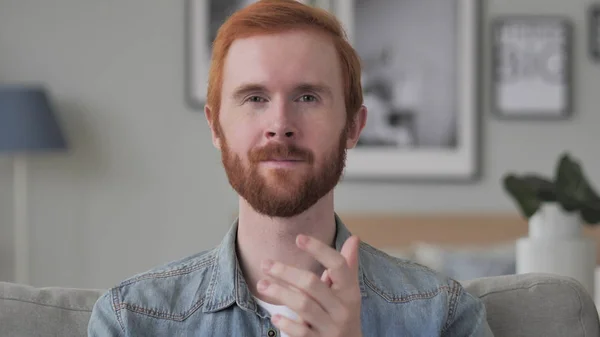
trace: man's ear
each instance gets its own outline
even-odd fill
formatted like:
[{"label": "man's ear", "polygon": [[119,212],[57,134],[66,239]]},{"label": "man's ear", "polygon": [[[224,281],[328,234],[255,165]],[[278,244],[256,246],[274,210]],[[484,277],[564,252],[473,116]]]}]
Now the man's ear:
[{"label": "man's ear", "polygon": [[356,113],[350,126],[348,130],[346,144],[346,149],[351,149],[355,147],[358,142],[360,135],[366,124],[367,116],[367,108],[362,104],[357,113]]},{"label": "man's ear", "polygon": [[218,126],[215,124],[219,122],[214,120],[217,116],[213,112],[212,108],[210,106],[206,105],[204,107],[205,116],[209,126],[211,130],[212,140],[213,144],[217,149],[221,150],[221,132],[220,128],[216,127]]}]

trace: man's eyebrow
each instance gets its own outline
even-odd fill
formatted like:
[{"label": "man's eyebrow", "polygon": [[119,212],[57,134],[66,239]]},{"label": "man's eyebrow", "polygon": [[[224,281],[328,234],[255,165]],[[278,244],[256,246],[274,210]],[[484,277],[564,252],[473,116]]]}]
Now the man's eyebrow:
[{"label": "man's eyebrow", "polygon": [[321,83],[304,83],[297,86],[297,87],[295,91],[301,92],[306,91],[310,91],[318,93],[325,95],[332,96],[332,91],[329,86],[326,85]]},{"label": "man's eyebrow", "polygon": [[267,90],[265,86],[260,84],[253,83],[249,83],[247,84],[243,84],[237,87],[233,92],[232,97],[237,100],[237,99],[241,99],[242,97],[254,92],[266,92]]}]

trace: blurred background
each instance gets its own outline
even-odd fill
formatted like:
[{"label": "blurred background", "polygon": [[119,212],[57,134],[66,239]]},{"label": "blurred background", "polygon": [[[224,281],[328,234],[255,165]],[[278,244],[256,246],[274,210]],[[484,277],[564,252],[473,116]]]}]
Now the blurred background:
[{"label": "blurred background", "polygon": [[[68,144],[68,151],[27,156],[27,210],[31,285],[106,288],[133,274],[217,245],[231,224],[237,208],[237,198],[227,181],[202,111],[193,108],[186,102],[186,9],[184,1],[144,0],[106,1],[56,0],[0,0],[0,84],[44,84]],[[589,57],[587,46],[587,8],[592,2],[584,0],[483,0],[480,21],[481,38],[478,95],[478,178],[466,182],[424,181],[347,180],[337,186],[336,209],[339,214],[372,214],[390,217],[457,217],[485,223],[489,217],[494,217],[494,233],[502,232],[502,218],[514,224],[520,220],[517,208],[504,190],[500,179],[509,171],[533,171],[551,175],[559,154],[568,149],[582,161],[591,180],[600,183],[599,130],[600,120],[600,65]],[[444,91],[444,73],[452,73],[452,56],[441,59],[437,49],[453,42],[440,27],[453,9],[445,0],[428,7],[411,2],[428,22],[418,22],[391,9],[402,1],[385,1],[382,6],[368,7],[369,0],[356,0],[365,12],[356,21],[357,47],[367,63],[371,105],[386,105],[386,74],[412,83],[399,103],[400,113],[384,122],[383,129],[404,127],[403,137],[386,140],[385,131],[374,131],[360,146],[424,146],[451,147],[456,120],[452,108],[453,93]],[[505,120],[492,115],[490,91],[492,72],[490,22],[503,14],[564,15],[573,22],[573,117],[563,121]],[[13,157],[0,153],[0,281],[13,281],[15,274],[13,259],[15,253],[13,201]],[[445,255],[463,259],[449,274],[468,267],[459,277],[499,274],[514,271],[514,256],[510,240],[483,252]],[[422,259],[439,264],[439,255],[448,251],[425,241],[419,253]],[[396,51],[391,41],[397,37],[415,37],[410,50]],[[409,124],[416,105],[428,113],[422,124]],[[396,57],[414,62],[407,67],[392,68]],[[468,261],[487,254],[498,263]],[[381,33],[379,39],[360,37],[371,29]],[[399,16],[379,18],[381,12]],[[431,109],[422,106],[437,101]],[[431,87],[418,87],[429,82]]]}]

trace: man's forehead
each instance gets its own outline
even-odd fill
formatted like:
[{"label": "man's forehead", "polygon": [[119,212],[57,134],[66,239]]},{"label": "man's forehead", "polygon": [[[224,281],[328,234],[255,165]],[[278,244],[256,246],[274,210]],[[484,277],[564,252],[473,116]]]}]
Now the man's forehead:
[{"label": "man's forehead", "polygon": [[300,83],[329,83],[329,85],[338,85],[336,77],[341,77],[338,55],[331,39],[324,34],[320,34],[310,31],[290,31],[281,33],[265,35],[258,35],[236,40],[232,45],[225,60],[224,69],[224,82],[236,86],[242,83],[260,83],[266,86],[270,84],[281,86],[294,86]]},{"label": "man's forehead", "polygon": [[[290,28],[288,29],[284,29],[278,32],[266,32],[262,33],[258,32],[247,36],[243,36],[236,39],[231,44],[230,49],[239,48],[242,46],[254,46],[259,45],[263,46],[271,44],[277,46],[282,43],[290,42],[289,47],[298,49],[306,45],[310,46],[317,45],[327,48],[327,46],[334,48],[334,42],[331,35],[316,28]],[[301,42],[304,44],[297,44]]]}]

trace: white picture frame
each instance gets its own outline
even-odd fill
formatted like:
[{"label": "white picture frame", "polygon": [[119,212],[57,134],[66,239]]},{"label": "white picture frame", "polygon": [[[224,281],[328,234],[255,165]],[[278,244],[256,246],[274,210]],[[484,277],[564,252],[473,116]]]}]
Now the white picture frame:
[{"label": "white picture frame", "polygon": [[[357,147],[348,151],[344,179],[364,179],[457,180],[473,180],[478,175],[477,137],[478,133],[477,84],[476,73],[478,65],[478,0],[397,0],[415,3],[429,3],[428,10],[437,11],[440,4],[453,3],[452,13],[455,24],[455,38],[453,50],[456,72],[455,81],[448,90],[456,90],[453,99],[455,104],[456,134],[454,148],[425,147],[395,148]],[[186,11],[188,16],[188,48],[187,95],[189,104],[195,109],[203,109],[206,97],[209,64],[210,60],[209,25],[210,19],[209,0],[188,0]],[[355,7],[355,0],[297,0],[306,3],[324,8],[333,12],[343,25],[351,44],[355,43],[356,34],[355,27],[356,12]]]},{"label": "white picture frame", "polygon": [[[434,180],[471,181],[477,178],[479,172],[478,163],[478,134],[479,128],[477,71],[479,66],[478,51],[478,31],[479,13],[478,0],[401,0],[430,5],[431,11],[437,11],[441,1],[454,3],[456,37],[454,50],[456,75],[455,82],[456,122],[456,146],[452,148],[421,148],[417,147],[405,148],[365,148],[357,147],[348,151],[345,179],[425,180],[430,181]],[[337,0],[334,6],[336,15],[346,30],[351,43],[355,44],[358,37],[355,28],[356,15],[362,15],[364,9],[359,13],[355,13],[355,0]],[[369,111],[369,106],[365,105]]]}]

